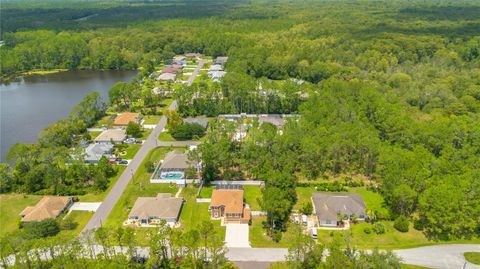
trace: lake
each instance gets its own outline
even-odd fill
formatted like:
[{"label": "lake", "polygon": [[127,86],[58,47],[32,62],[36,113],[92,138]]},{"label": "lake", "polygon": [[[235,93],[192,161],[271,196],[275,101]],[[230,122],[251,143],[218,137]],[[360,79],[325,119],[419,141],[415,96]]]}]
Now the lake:
[{"label": "lake", "polygon": [[37,141],[37,136],[40,131],[49,125],[61,119],[67,118],[73,106],[79,103],[85,95],[92,91],[98,91],[104,100],[108,101],[108,91],[116,82],[121,81],[129,82],[136,74],[136,71],[68,71],[53,74],[28,76],[19,81],[0,85],[0,161],[4,163],[6,154],[12,145],[16,143],[33,143]]}]

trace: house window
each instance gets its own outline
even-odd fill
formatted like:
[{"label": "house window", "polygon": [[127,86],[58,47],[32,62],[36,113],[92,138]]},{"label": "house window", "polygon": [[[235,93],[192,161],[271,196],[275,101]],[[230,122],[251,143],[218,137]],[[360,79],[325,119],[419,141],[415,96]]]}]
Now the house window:
[{"label": "house window", "polygon": [[330,220],[326,220],[325,223],[327,224],[331,224],[331,221]]}]

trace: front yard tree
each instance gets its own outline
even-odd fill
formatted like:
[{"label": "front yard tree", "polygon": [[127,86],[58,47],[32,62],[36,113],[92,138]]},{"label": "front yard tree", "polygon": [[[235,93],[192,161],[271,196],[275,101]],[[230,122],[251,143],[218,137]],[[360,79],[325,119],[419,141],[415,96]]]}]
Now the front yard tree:
[{"label": "front yard tree", "polygon": [[294,224],[291,228],[291,232],[294,236],[288,249],[287,261],[289,268],[298,269],[313,269],[318,268],[318,264],[322,263],[324,248],[322,244],[317,244],[309,235],[304,233],[302,228],[299,224]]},{"label": "front yard tree", "polygon": [[142,136],[142,129],[140,125],[140,124],[133,122],[129,122],[126,129],[126,132],[129,137],[133,137],[138,138]]}]

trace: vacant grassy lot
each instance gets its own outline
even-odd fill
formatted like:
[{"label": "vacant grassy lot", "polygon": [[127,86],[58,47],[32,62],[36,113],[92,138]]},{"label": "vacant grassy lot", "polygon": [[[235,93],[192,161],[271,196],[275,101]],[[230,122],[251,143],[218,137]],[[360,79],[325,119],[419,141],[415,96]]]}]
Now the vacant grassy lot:
[{"label": "vacant grassy lot", "polygon": [[177,141],[176,139],[172,137],[170,133],[167,131],[163,132],[161,132],[158,138],[160,141],[164,141],[169,142]]},{"label": "vacant grassy lot", "polygon": [[267,221],[265,216],[252,217],[252,224],[250,227],[250,232],[249,239],[252,247],[265,247],[284,248],[289,247],[289,243],[291,242],[293,237],[288,231],[284,233],[280,242],[275,242],[266,234],[266,230],[263,227],[262,222]]},{"label": "vacant grassy lot", "polygon": [[2,194],[0,197],[0,237],[2,237],[9,233],[14,231],[18,229],[18,225],[20,218],[18,214],[26,207],[35,205],[43,196],[32,195],[14,194]]},{"label": "vacant grassy lot", "polygon": [[[121,197],[104,223],[105,226],[110,227],[117,227],[122,225],[127,218],[130,211],[138,197],[151,197],[155,196],[159,193],[170,193],[173,195],[179,190],[175,185],[165,184],[153,184],[149,182],[151,173],[148,172],[144,166],[144,163],[148,160],[156,163],[162,159],[168,151],[175,149],[180,151],[184,151],[184,148],[171,148],[159,147],[152,150],[143,161],[134,177],[130,182]],[[141,245],[147,245],[147,231],[152,230],[147,228],[136,228],[136,233],[137,239]]]},{"label": "vacant grassy lot", "polygon": [[480,265],[480,252],[465,252],[464,255],[465,259],[471,263],[478,265]]},{"label": "vacant grassy lot", "polygon": [[145,124],[150,125],[157,124],[160,120],[162,116],[158,115],[147,115],[143,117],[144,123]]}]

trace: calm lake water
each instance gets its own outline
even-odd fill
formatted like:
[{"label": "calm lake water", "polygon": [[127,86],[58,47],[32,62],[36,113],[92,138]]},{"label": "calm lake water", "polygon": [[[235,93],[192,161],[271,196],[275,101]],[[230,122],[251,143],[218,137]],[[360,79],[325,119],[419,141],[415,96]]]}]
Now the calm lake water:
[{"label": "calm lake water", "polygon": [[71,71],[41,76],[30,76],[25,78],[18,82],[0,85],[0,161],[4,163],[6,154],[12,145],[16,143],[32,143],[36,142],[38,133],[48,125],[62,119],[67,118],[69,113],[73,106],[79,103],[85,95],[92,91],[98,91],[104,100],[108,100],[108,90],[118,81],[129,81],[136,75],[136,71]]}]

